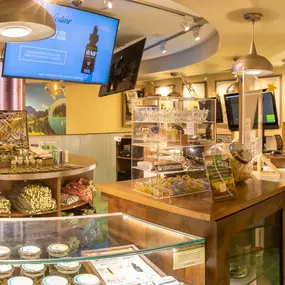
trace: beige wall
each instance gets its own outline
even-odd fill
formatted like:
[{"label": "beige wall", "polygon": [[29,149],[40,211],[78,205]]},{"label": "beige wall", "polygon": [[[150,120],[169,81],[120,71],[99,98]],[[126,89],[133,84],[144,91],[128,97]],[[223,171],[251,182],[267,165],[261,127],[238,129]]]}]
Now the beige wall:
[{"label": "beige wall", "polygon": [[67,134],[77,134],[100,133],[106,133],[129,132],[130,129],[122,127],[122,97],[121,93],[100,98],[98,94],[100,86],[93,85],[72,84],[68,86],[66,93],[67,105]]}]

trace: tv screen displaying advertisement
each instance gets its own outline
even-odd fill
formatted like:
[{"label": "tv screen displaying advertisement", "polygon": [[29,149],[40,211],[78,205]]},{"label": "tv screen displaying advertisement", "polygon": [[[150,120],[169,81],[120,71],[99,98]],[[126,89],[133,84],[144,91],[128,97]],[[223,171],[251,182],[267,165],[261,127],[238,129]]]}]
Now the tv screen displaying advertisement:
[{"label": "tv screen displaying advertisement", "polygon": [[[278,116],[276,107],[275,96],[270,92],[263,91],[262,95],[263,105],[263,118],[262,120],[264,129],[278,129],[279,127],[278,120]],[[239,94],[237,93],[225,95],[225,104],[227,113],[229,129],[232,131],[238,131],[239,125]],[[254,117],[253,128],[257,128],[258,120],[258,111],[256,106],[255,119]]]},{"label": "tv screen displaying advertisement", "polygon": [[112,60],[110,72],[109,77],[108,84],[101,86],[99,94],[100,97],[126,91],[131,90],[135,88],[139,70],[140,65],[146,40],[145,38],[141,40],[114,54]]},{"label": "tv screen displaying advertisement", "polygon": [[6,44],[3,68],[3,77],[14,77],[38,79],[49,80],[60,80],[80,83],[99,84],[107,84],[109,76],[110,66],[115,44],[119,20],[117,19],[69,7],[48,3],[43,4],[53,17],[56,23],[56,32],[54,36],[48,39],[33,42],[13,43]]}]

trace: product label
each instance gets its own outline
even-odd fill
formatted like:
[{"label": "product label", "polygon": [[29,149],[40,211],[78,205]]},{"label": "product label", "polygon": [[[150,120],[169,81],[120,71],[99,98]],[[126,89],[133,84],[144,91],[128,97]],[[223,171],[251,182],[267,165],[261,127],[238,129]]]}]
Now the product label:
[{"label": "product label", "polygon": [[192,266],[203,264],[205,263],[205,248],[204,244],[199,244],[197,245],[191,245],[179,248],[177,248],[173,249],[173,270],[176,270],[189,267]]},{"label": "product label", "polygon": [[207,175],[209,180],[213,198],[214,202],[215,201],[234,198],[236,197],[236,191],[234,178],[229,156],[228,154],[222,154],[220,155],[207,155],[203,158],[205,158],[205,163]]}]

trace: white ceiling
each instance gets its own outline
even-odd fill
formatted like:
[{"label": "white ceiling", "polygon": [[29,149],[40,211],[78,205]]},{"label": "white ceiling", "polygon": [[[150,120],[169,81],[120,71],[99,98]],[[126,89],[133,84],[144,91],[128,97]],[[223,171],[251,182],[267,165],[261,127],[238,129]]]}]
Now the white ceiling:
[{"label": "white ceiling", "polygon": [[[143,37],[147,37],[146,47],[161,41],[170,36],[182,31],[180,24],[183,19],[181,15],[174,14],[169,12],[122,0],[113,0],[113,9],[109,9],[100,11],[104,0],[84,0],[84,2],[80,8],[89,10],[98,11],[104,14],[120,19],[120,23],[116,45],[122,48],[130,43]],[[216,31],[210,24],[206,24],[201,29],[201,41],[195,41],[192,32],[187,33],[179,37],[168,42],[166,46],[167,52],[168,53],[162,54],[158,46],[143,53],[143,61],[157,58],[166,57],[172,54],[176,54],[201,44],[208,39],[211,38]],[[179,11],[200,17],[200,16],[192,10],[170,0],[147,0],[147,2],[166,7]],[[52,0],[53,3],[69,4],[69,0]],[[158,66],[156,71],[160,71]]]}]

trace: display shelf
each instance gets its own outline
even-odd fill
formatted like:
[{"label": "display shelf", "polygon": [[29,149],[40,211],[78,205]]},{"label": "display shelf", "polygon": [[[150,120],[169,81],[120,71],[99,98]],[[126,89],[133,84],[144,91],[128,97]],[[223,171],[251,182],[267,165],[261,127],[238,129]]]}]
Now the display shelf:
[{"label": "display shelf", "polygon": [[263,281],[264,283],[259,284],[268,284],[275,285],[279,284],[279,271],[280,261],[279,263],[280,255],[280,250],[272,248],[273,249],[266,249],[264,253],[263,259],[264,265],[262,266],[256,266],[255,257],[254,253],[249,255],[250,262],[249,269],[249,273],[247,277],[239,279],[235,279],[231,278],[230,285],[244,285],[257,284],[258,281]]},{"label": "display shelf", "polygon": [[[42,263],[46,265],[46,275],[51,274],[51,270],[57,269],[53,274],[60,275],[59,268],[50,265],[65,262],[79,262],[81,266],[79,273],[91,273],[97,275],[103,285],[116,284],[150,284],[156,279],[166,276],[171,276],[178,281],[189,284],[193,281],[193,276],[199,276],[199,284],[204,285],[205,275],[205,239],[173,230],[144,221],[122,213],[112,213],[114,214],[52,218],[30,218],[0,219],[0,245],[10,248],[12,254],[7,260],[0,260],[0,265],[9,264],[16,266],[27,264],[38,264]],[[39,259],[20,259],[20,247],[29,245],[41,248]],[[60,248],[64,245],[67,256],[54,257],[50,254],[54,244],[62,244],[55,246],[57,255]],[[183,257],[186,253],[188,257],[187,262]],[[71,278],[66,271],[64,277]],[[114,283],[108,279],[115,278]],[[17,276],[21,271],[15,271]]]},{"label": "display shelf", "polygon": [[[161,122],[155,121],[140,121],[136,120],[132,122],[135,124],[161,124],[162,122],[160,121]],[[192,123],[192,121],[188,120],[190,121],[170,121],[164,120],[166,121],[163,121],[163,123],[168,124],[183,124]],[[216,122],[214,121],[200,121],[196,123],[200,124],[216,124]]]},{"label": "display shelf", "polygon": [[125,160],[129,160],[140,161],[144,160],[144,158],[137,158],[125,157],[117,156],[117,159]]},{"label": "display shelf", "polygon": [[0,214],[0,217],[11,217],[15,218],[20,217],[18,218],[23,217],[32,217],[44,215],[48,215],[53,214],[57,212],[57,210],[52,210],[50,211],[45,211],[38,213],[31,214],[27,213],[18,212],[12,211],[11,213],[3,214],[5,213]]},{"label": "display shelf", "polygon": [[164,171],[148,170],[142,169],[138,167],[134,166],[133,165],[133,169],[135,169],[156,175],[158,174],[162,175],[173,174],[185,173],[189,172],[204,171],[204,168],[200,168],[186,169],[174,171],[168,171],[162,172]]},{"label": "display shelf", "polygon": [[191,144],[182,144],[164,145],[162,142],[152,143],[143,142],[145,143],[139,143],[133,142],[132,146],[144,147],[156,149],[158,148],[161,150],[174,149],[191,148],[195,148],[204,146],[208,146],[210,144],[199,144],[195,145]]},{"label": "display shelf", "polygon": [[62,204],[61,211],[65,211],[77,208],[88,204],[89,203],[84,201],[80,201],[73,204],[65,206],[63,205]]}]

